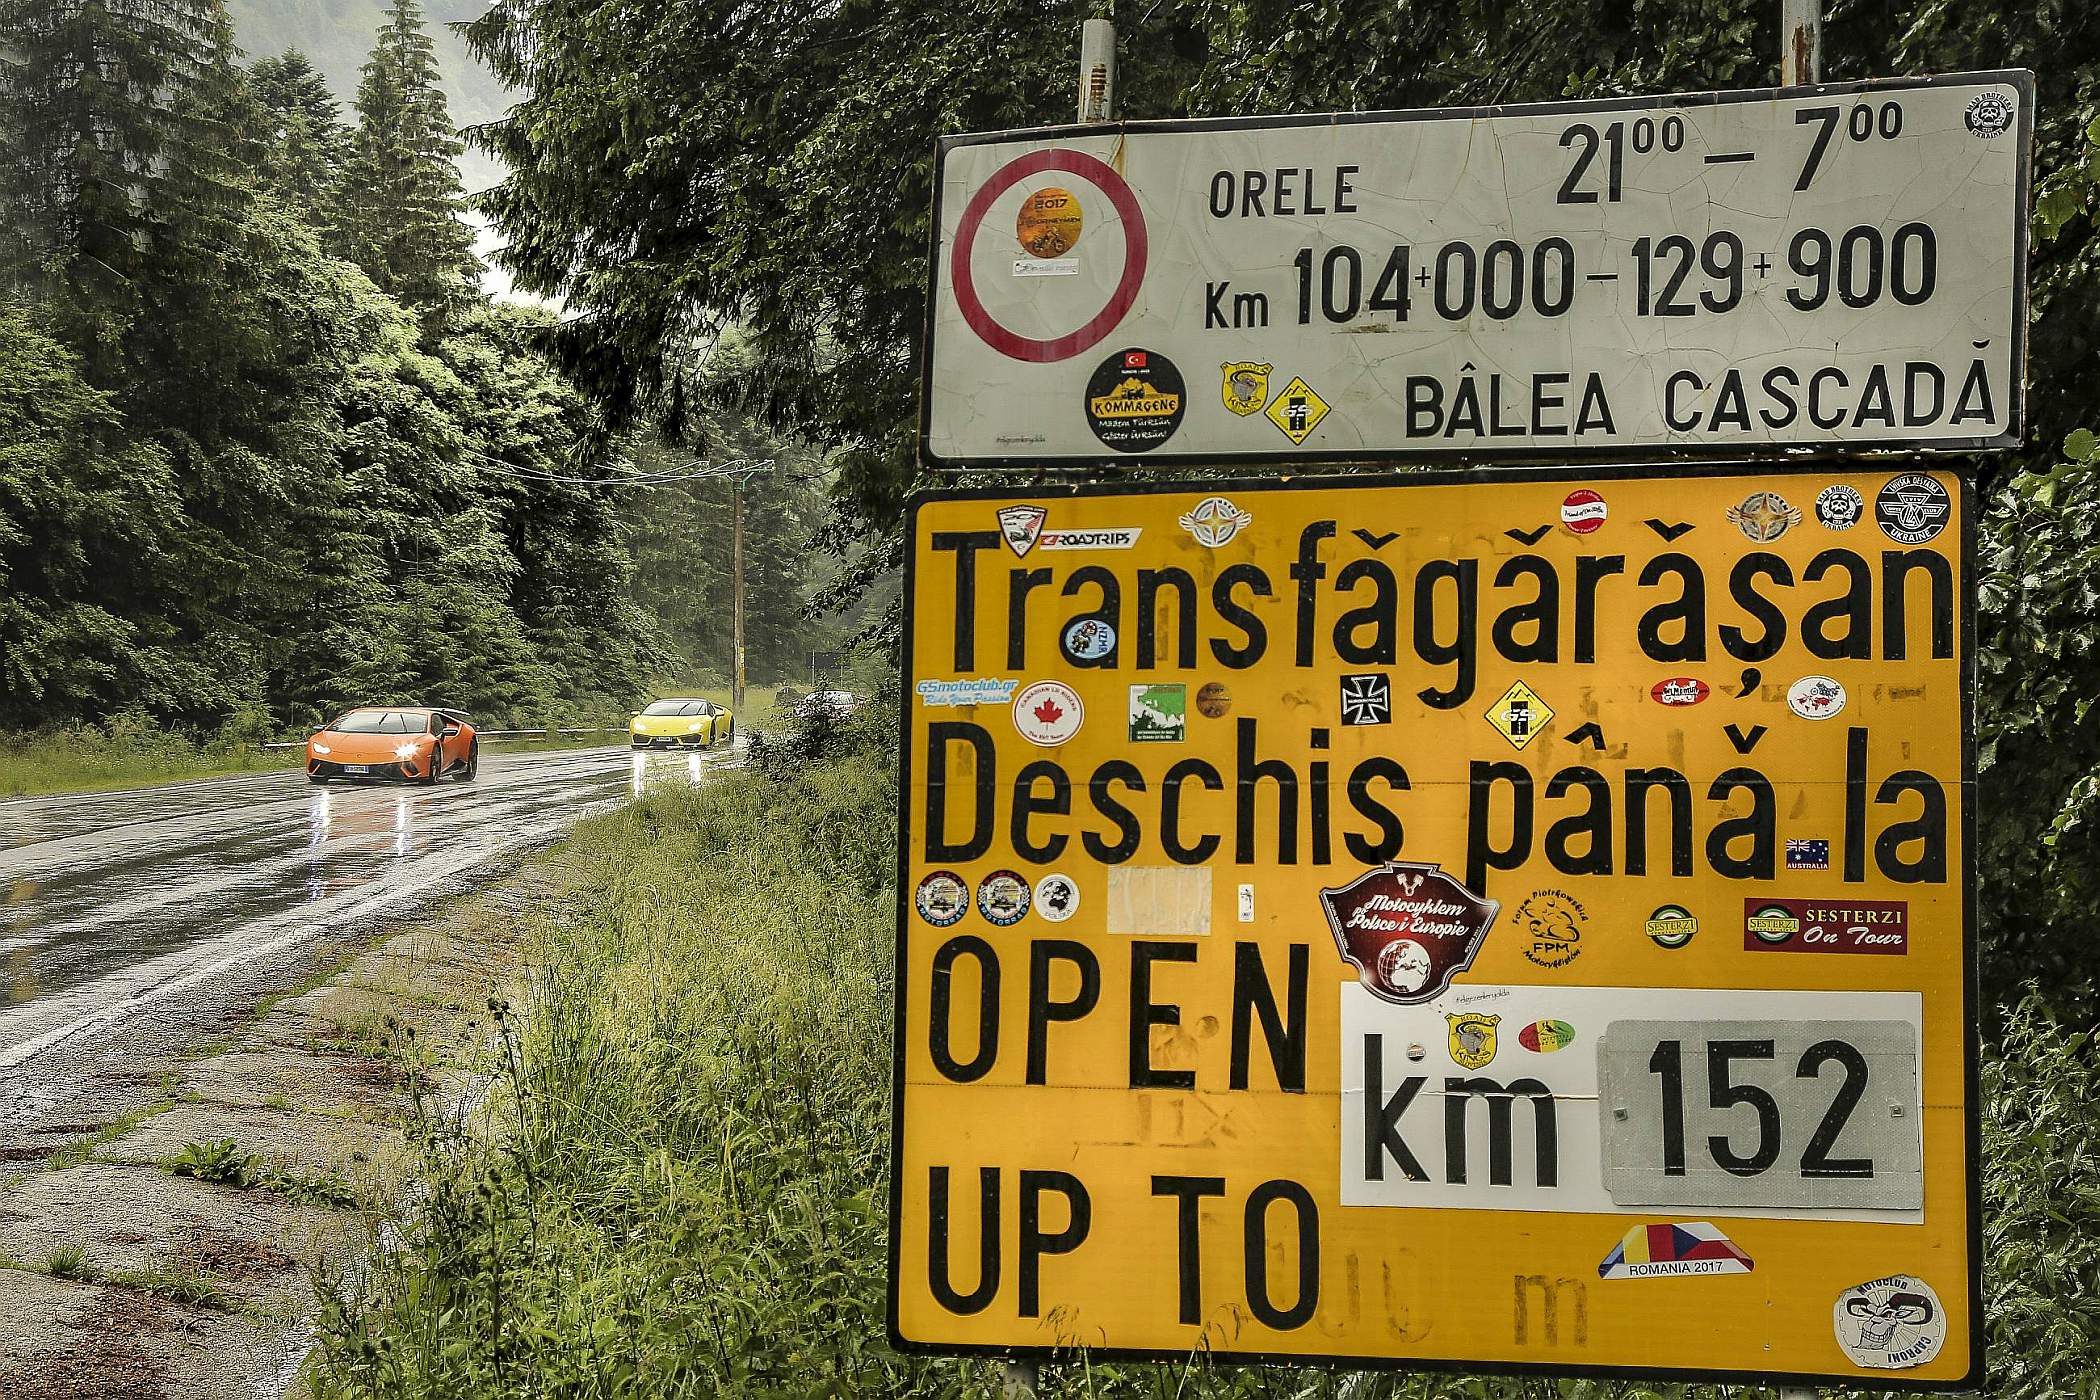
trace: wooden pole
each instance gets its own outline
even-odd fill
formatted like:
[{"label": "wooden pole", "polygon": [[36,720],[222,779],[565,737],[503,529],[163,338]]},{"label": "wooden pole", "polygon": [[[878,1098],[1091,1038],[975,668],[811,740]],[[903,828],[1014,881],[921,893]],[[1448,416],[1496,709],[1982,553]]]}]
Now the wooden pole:
[{"label": "wooden pole", "polygon": [[745,727],[743,711],[746,685],[745,648],[745,588],[743,534],[743,479],[740,475],[733,484],[733,653],[732,710],[739,732]]}]

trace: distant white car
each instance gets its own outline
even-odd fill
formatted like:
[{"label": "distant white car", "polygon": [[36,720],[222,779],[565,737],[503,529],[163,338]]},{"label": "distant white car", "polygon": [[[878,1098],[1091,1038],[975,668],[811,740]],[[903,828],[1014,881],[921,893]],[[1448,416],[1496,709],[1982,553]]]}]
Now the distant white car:
[{"label": "distant white car", "polygon": [[806,720],[825,714],[834,719],[842,718],[859,710],[866,701],[851,692],[839,690],[821,690],[809,693],[794,704],[791,713],[795,718]]}]

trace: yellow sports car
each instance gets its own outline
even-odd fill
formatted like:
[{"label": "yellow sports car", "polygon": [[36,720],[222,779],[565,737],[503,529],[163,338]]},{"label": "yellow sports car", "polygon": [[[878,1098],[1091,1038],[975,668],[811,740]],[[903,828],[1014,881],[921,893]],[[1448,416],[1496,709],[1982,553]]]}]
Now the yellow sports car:
[{"label": "yellow sports car", "polygon": [[635,749],[664,748],[707,748],[732,738],[733,718],[727,709],[705,699],[666,698],[655,701],[632,716],[630,726],[631,747]]}]

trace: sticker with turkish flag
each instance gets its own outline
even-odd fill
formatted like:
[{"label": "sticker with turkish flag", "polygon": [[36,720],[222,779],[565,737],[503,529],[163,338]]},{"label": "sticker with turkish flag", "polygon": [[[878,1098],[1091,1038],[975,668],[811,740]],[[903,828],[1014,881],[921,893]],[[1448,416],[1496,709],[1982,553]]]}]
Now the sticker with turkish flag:
[{"label": "sticker with turkish flag", "polygon": [[1396,862],[1369,871],[1338,889],[1323,889],[1320,895],[1341,957],[1357,968],[1362,984],[1378,998],[1402,1004],[1418,1004],[1444,993],[1456,975],[1470,967],[1500,907],[1499,902],[1477,896],[1435,864]]},{"label": "sticker with turkish flag", "polygon": [[1084,711],[1079,695],[1069,686],[1059,681],[1039,681],[1022,688],[1015,697],[1012,706],[1013,721],[1017,732],[1031,743],[1045,747],[1053,747],[1063,744],[1077,733],[1083,720]]},{"label": "sticker with turkish flag", "polygon": [[1143,370],[1148,368],[1149,356],[1147,351],[1138,349],[1124,351],[1122,358],[1122,362],[1124,370]]}]

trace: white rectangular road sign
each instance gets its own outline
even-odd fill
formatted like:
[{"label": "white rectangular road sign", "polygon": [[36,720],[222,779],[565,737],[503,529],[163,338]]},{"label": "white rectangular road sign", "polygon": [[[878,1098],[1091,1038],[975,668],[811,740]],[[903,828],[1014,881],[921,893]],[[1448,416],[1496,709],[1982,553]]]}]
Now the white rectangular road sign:
[{"label": "white rectangular road sign", "polygon": [[940,150],[921,452],[932,463],[983,464],[1124,459],[1344,460],[1439,454],[1536,458],[1635,451],[1744,454],[1803,447],[1973,449],[2016,444],[2021,428],[2032,74],[2001,72],[1928,79],[1486,109],[1159,123],[944,138]]}]

